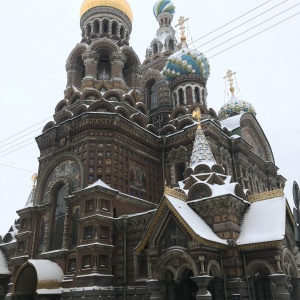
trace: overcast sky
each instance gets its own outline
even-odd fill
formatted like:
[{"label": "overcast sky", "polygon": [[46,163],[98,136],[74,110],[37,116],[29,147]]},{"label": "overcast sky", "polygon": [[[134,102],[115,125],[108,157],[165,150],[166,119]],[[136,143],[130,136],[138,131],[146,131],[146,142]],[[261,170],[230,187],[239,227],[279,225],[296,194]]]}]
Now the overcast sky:
[{"label": "overcast sky", "polygon": [[[48,120],[19,135],[12,139],[4,140],[52,116],[56,105],[63,97],[63,92],[66,86],[65,62],[70,52],[81,39],[81,33],[79,23],[79,12],[82,0],[12,0],[8,1],[0,0],[0,34],[1,42],[0,53],[1,63],[0,82],[1,86],[0,91],[1,114],[0,121],[0,180],[0,234],[6,233],[17,217],[15,211],[25,205],[32,186],[31,175],[37,171],[39,151],[35,143],[7,155],[7,153],[34,141],[33,137],[39,134]],[[289,20],[229,50],[210,59],[211,73],[208,83],[208,106],[218,111],[224,103],[224,76],[229,68],[237,72],[237,79],[243,98],[253,104],[257,112],[257,117],[271,145],[279,171],[288,181],[285,191],[290,203],[292,199],[292,183],[294,179],[300,183],[299,166],[300,123],[299,118],[300,106],[299,102],[300,88],[299,79],[300,62],[299,58],[300,48],[299,30],[300,24],[300,14]],[[173,25],[177,24],[178,18],[182,15],[190,18],[189,24],[192,40],[196,40],[264,3],[263,6],[222,29],[193,44],[204,52],[208,58],[245,39],[299,12],[299,5],[250,31],[210,51],[211,48],[235,36],[297,4],[297,1],[251,1],[229,0],[225,1],[211,0],[174,0],[176,11]],[[158,24],[152,12],[155,1],[145,1],[129,0],[134,13],[133,30],[130,43],[143,62],[145,55],[145,50],[155,36]],[[248,23],[206,45],[201,45],[280,3],[278,7]],[[1,164],[30,171],[28,172],[2,166]],[[26,143],[15,146],[28,138]]]}]

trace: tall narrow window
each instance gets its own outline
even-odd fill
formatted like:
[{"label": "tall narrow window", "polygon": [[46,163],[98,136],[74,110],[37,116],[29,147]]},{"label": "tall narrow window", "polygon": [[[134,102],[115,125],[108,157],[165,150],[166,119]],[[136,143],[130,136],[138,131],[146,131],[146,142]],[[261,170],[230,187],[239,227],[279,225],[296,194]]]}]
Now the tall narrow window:
[{"label": "tall narrow window", "polygon": [[111,76],[111,69],[109,57],[109,53],[106,51],[102,51],[104,52],[100,52],[100,56],[97,70],[98,70],[97,74],[98,72],[97,78],[100,80],[110,80]]},{"label": "tall narrow window", "polygon": [[106,18],[104,21],[103,19],[102,28],[103,33],[108,33],[109,31],[109,22]]},{"label": "tall narrow window", "polygon": [[181,181],[185,179],[184,178],[185,164],[183,163],[181,163],[177,165],[176,168],[177,181]]},{"label": "tall narrow window", "polygon": [[197,86],[195,89],[195,98],[196,102],[200,103],[201,102],[200,95],[200,90]]},{"label": "tall narrow window", "polygon": [[89,37],[91,33],[91,26],[89,23],[86,28],[86,36]]},{"label": "tall narrow window", "polygon": [[158,45],[155,43],[153,47],[153,52],[154,54],[158,53]]},{"label": "tall narrow window", "polygon": [[178,93],[179,95],[179,105],[184,105],[184,93],[182,89],[179,89]]},{"label": "tall narrow window", "polygon": [[95,20],[94,23],[93,33],[99,34],[100,28],[99,20]]},{"label": "tall narrow window", "polygon": [[169,42],[169,48],[168,46],[169,50],[170,51],[174,51],[174,41],[171,39]]},{"label": "tall narrow window", "polygon": [[187,87],[186,89],[186,93],[187,103],[188,105],[192,105],[193,103],[193,96],[192,89],[191,87]]},{"label": "tall narrow window", "polygon": [[151,109],[155,108],[157,105],[157,89],[155,84],[153,84],[150,91],[150,95]]},{"label": "tall narrow window", "polygon": [[121,26],[120,31],[120,35],[121,39],[124,39],[125,35],[125,31],[123,26]]},{"label": "tall narrow window", "polygon": [[202,104],[205,104],[205,92],[203,88],[202,93]]},{"label": "tall narrow window", "polygon": [[177,101],[177,94],[174,92],[173,95],[174,105],[176,108],[178,104]]},{"label": "tall narrow window", "polygon": [[112,24],[112,35],[118,35],[118,23],[114,21]]},{"label": "tall narrow window", "polygon": [[65,213],[65,207],[66,209],[65,201],[66,191],[67,193],[66,185],[62,185],[56,192],[55,197],[55,209],[53,218],[52,231],[51,246],[51,250],[57,250],[62,248],[63,236],[64,229]]}]

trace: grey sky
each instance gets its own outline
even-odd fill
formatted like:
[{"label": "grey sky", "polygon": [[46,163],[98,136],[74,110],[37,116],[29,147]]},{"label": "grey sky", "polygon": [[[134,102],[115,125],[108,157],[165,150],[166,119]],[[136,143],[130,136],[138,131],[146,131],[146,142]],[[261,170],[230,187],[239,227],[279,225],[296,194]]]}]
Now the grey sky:
[{"label": "grey sky", "polygon": [[[63,99],[63,94],[66,84],[65,62],[70,52],[81,39],[81,33],[79,25],[79,12],[82,0],[32,0],[28,1],[14,0],[8,1],[0,0],[0,8],[2,15],[0,19],[1,56],[0,89],[1,114],[0,121],[0,141],[53,115],[56,104]],[[224,103],[224,75],[229,68],[237,72],[237,78],[243,98],[253,104],[257,112],[257,117],[272,147],[276,163],[282,175],[288,179],[286,194],[291,202],[292,180],[300,181],[298,160],[300,123],[299,118],[300,105],[299,100],[300,90],[299,79],[300,62],[299,58],[300,48],[299,32],[300,14],[284,23],[230,50],[210,59],[211,75],[208,84],[208,105],[217,112]],[[265,2],[254,0],[250,1],[230,0],[225,1],[209,0],[174,0],[176,7],[176,13],[173,25],[177,23],[178,18],[182,15],[190,18],[189,25],[192,37],[195,40]],[[17,216],[14,211],[24,206],[31,189],[31,173],[0,166],[0,234],[4,234]],[[143,62],[146,48],[155,36],[158,25],[152,12],[155,1],[144,1],[128,0],[132,7],[134,16],[133,31],[131,35],[131,44]],[[300,11],[298,6],[273,20],[212,51],[206,52],[210,48],[232,37],[296,4],[297,1],[289,0],[275,9],[231,33],[215,41],[200,48],[208,57]],[[0,163],[36,172],[38,164],[38,147],[34,144],[2,157],[3,150],[15,144],[8,144],[10,140],[0,144]],[[258,10],[239,20],[225,28],[195,43],[196,47],[283,1],[272,0]],[[40,128],[24,140],[41,132]],[[32,129],[43,127],[47,121]],[[21,135],[15,138],[22,142]]]}]

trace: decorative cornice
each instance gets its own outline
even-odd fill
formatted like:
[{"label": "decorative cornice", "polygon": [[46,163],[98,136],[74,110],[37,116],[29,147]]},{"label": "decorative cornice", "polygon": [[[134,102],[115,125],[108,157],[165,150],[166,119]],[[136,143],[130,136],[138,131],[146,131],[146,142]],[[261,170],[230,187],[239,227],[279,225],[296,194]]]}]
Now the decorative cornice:
[{"label": "decorative cornice", "polygon": [[248,201],[252,203],[266,200],[271,199],[273,199],[279,197],[283,197],[285,195],[283,189],[279,189],[277,190],[273,190],[265,192],[258,194],[252,195],[248,197]]},{"label": "decorative cornice", "polygon": [[182,192],[178,190],[175,190],[171,188],[167,187],[165,187],[165,192],[164,190],[165,195],[168,195],[179,199],[184,201],[185,203],[187,200],[187,199],[186,195]]},{"label": "decorative cornice", "polygon": [[272,242],[258,243],[254,244],[240,245],[238,247],[239,250],[253,250],[267,248],[279,247],[283,245],[283,241],[270,241]]}]

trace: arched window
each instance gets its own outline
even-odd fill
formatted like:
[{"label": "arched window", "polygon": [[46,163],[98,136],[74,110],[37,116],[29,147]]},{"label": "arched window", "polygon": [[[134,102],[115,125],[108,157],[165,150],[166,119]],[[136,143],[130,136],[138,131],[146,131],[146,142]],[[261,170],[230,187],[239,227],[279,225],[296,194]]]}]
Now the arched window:
[{"label": "arched window", "polygon": [[118,24],[115,20],[112,24],[112,35],[118,35]]},{"label": "arched window", "polygon": [[110,62],[109,55],[108,51],[101,51],[98,65],[97,70],[97,76],[98,80],[110,80],[111,78],[111,67]]},{"label": "arched window", "polygon": [[196,102],[200,103],[201,102],[200,91],[199,87],[196,87],[195,90],[195,98]]},{"label": "arched window", "polygon": [[173,95],[174,105],[174,107],[177,107],[178,103],[177,105],[177,95],[174,91]]},{"label": "arched window", "polygon": [[187,87],[186,90],[186,95],[187,103],[188,105],[192,105],[193,103],[193,96],[192,89],[191,87]]},{"label": "arched window", "polygon": [[89,23],[86,28],[86,35],[88,38],[91,34],[91,26]]},{"label": "arched window", "polygon": [[85,76],[85,66],[81,56],[80,54],[76,60],[76,64],[75,62],[76,68],[76,75],[75,79],[73,83],[75,85],[80,85],[81,83],[81,82]]},{"label": "arched window", "polygon": [[63,238],[64,227],[65,215],[65,210],[66,206],[65,199],[67,193],[67,189],[66,185],[63,185],[58,188],[54,193],[54,210],[52,222],[52,233],[50,246],[50,250],[57,250],[62,248]]},{"label": "arched window", "polygon": [[100,29],[100,25],[99,20],[95,20],[94,23],[93,33],[99,34]]},{"label": "arched window", "polygon": [[177,163],[176,170],[176,177],[177,181],[181,181],[185,179],[184,178],[185,164],[183,163],[179,163],[178,165]]},{"label": "arched window", "polygon": [[179,105],[184,105],[184,93],[182,89],[179,89],[178,93],[179,95]]},{"label": "arched window", "polygon": [[106,18],[104,21],[103,19],[102,28],[102,32],[104,33],[108,33],[109,31],[109,22]]},{"label": "arched window", "polygon": [[123,26],[121,26],[120,31],[120,35],[121,39],[124,39],[125,35],[125,31]]},{"label": "arched window", "polygon": [[202,103],[205,104],[205,91],[206,90],[202,89]]},{"label": "arched window", "polygon": [[153,52],[154,54],[158,53],[158,45],[155,43],[153,47]]},{"label": "arched window", "polygon": [[169,39],[169,43],[168,47],[169,51],[174,51],[174,41],[171,39],[170,41]]},{"label": "arched window", "polygon": [[149,87],[149,97],[150,105],[150,109],[155,109],[153,108],[157,107],[157,87],[154,81]]}]

